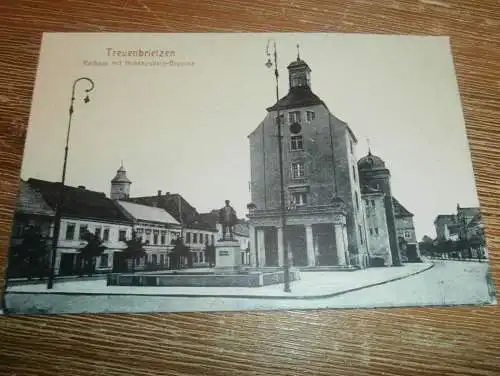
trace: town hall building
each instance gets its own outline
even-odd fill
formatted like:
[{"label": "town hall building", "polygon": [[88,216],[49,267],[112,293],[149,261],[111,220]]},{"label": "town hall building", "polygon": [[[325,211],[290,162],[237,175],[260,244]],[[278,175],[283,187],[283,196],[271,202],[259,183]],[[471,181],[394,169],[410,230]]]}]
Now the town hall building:
[{"label": "town hall building", "polygon": [[[357,139],[348,124],[331,114],[327,106],[311,89],[311,70],[306,62],[299,58],[288,65],[289,77],[289,93],[268,109],[267,116],[249,136],[251,165],[251,209],[249,215],[251,255],[251,263],[260,266],[283,266],[284,248],[288,247],[291,264],[297,266],[339,265],[346,266],[351,264],[366,267],[368,263],[368,250],[364,208],[362,204],[355,149]],[[280,181],[278,160],[277,115],[279,109],[283,138],[284,183],[287,203],[285,244],[281,244],[280,195]]]},{"label": "town hall building", "polygon": [[[267,114],[263,120],[249,136],[251,173],[251,202],[248,206],[250,257],[250,264],[255,267],[283,267],[285,254],[289,257],[290,265],[301,267],[334,266],[366,268],[377,258],[384,266],[401,266],[402,259],[398,239],[398,223],[413,225],[412,214],[403,208],[403,215],[397,218],[390,185],[390,173],[381,159],[370,153],[358,161],[356,154],[357,139],[349,125],[332,114],[324,102],[311,90],[311,70],[307,63],[299,57],[287,66],[289,77],[289,93],[267,109]],[[283,147],[283,174],[286,207],[285,234],[282,226],[279,164],[277,126],[281,126]]]}]

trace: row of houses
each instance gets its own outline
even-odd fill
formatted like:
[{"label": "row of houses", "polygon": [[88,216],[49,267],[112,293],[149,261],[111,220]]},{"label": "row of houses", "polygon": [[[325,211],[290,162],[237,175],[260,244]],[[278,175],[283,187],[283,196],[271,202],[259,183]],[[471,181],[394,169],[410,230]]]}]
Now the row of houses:
[{"label": "row of houses", "polygon": [[487,257],[487,250],[485,242],[484,224],[481,213],[480,208],[476,207],[462,207],[457,203],[456,213],[452,214],[441,214],[437,216],[434,222],[437,237],[433,242],[436,247],[447,242],[460,242],[464,245],[463,249],[459,249],[448,252],[441,252],[440,256],[446,257],[469,258],[483,258]]},{"label": "row of houses", "polygon": [[[172,268],[171,254],[174,247],[174,241],[181,238],[190,251],[186,261],[186,267],[203,267],[211,265],[206,248],[210,245],[215,245],[218,235],[217,223],[203,221],[204,217],[179,194],[162,193],[158,191],[157,195],[131,198],[128,194],[116,195],[116,185],[112,182],[110,198],[104,193],[90,190],[83,186],[74,187],[64,186],[64,203],[61,208],[62,215],[55,264],[55,275],[72,275],[77,273],[81,257],[81,250],[87,243],[84,234],[89,233],[99,236],[106,250],[94,259],[94,271],[99,274],[118,270],[121,257],[115,257],[127,248],[127,242],[134,236],[141,238],[146,255],[135,260],[135,269],[159,270]],[[34,230],[47,240],[47,250],[54,233],[54,222],[55,210],[59,194],[60,183],[31,178],[20,182],[20,188],[15,209],[11,241],[11,255],[15,255],[14,249],[21,246],[28,232]],[[242,250],[242,263],[248,263],[248,232],[245,238],[245,224],[243,220],[238,235]],[[11,257],[9,269],[10,275],[23,274],[21,269],[16,270],[16,263]],[[122,165],[117,172],[117,176],[126,176]]]}]

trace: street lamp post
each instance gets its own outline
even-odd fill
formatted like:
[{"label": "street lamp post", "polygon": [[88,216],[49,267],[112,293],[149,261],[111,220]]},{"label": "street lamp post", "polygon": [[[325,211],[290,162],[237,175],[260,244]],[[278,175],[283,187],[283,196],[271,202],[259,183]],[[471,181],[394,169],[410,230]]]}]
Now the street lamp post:
[{"label": "street lamp post", "polygon": [[54,229],[52,239],[52,249],[50,261],[50,272],[48,280],[47,289],[52,289],[53,287],[55,276],[55,265],[57,250],[61,221],[61,211],[64,200],[64,188],[65,184],[68,149],[72,118],[74,110],[75,91],[77,83],[83,81],[87,81],[90,86],[84,91],[88,94],[83,99],[84,103],[88,103],[90,101],[88,93],[94,89],[94,83],[89,77],[80,77],[74,81],[72,88],[71,100],[69,110],[69,116],[67,132],[63,166],[61,183],[59,184],[58,200],[56,204],[55,210]]},{"label": "street lamp post", "polygon": [[274,65],[274,69],[276,92],[276,96],[277,106],[276,104],[277,116],[276,120],[278,135],[278,149],[280,181],[280,210],[282,230],[282,239],[281,243],[283,247],[284,263],[284,292],[291,292],[290,286],[289,263],[289,259],[288,248],[285,243],[286,225],[285,191],[284,186],[283,157],[283,140],[281,124],[281,117],[279,105],[279,79],[276,43],[273,39],[273,62],[271,59],[271,55],[269,52],[269,40],[266,51],[268,58],[266,65],[267,68],[272,68]]}]

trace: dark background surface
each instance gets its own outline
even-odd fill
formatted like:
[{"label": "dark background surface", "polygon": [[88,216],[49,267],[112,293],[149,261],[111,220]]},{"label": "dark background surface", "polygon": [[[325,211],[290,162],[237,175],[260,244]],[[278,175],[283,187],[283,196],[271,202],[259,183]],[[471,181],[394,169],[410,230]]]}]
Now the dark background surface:
[{"label": "dark background surface", "polygon": [[[7,375],[301,375],[500,375],[500,317],[498,307],[431,308],[333,311],[188,314],[92,315],[0,317],[0,373]],[[0,7],[0,265],[5,265],[11,223],[41,36],[42,31],[146,31],[150,32],[213,31],[316,31],[448,35],[452,37],[452,44],[482,208],[486,224],[494,278],[499,279],[500,160],[498,122],[500,115],[499,91],[500,41],[499,1],[452,1],[448,0],[396,1],[246,1],[232,0],[209,1],[115,0],[100,1],[2,0]]]}]

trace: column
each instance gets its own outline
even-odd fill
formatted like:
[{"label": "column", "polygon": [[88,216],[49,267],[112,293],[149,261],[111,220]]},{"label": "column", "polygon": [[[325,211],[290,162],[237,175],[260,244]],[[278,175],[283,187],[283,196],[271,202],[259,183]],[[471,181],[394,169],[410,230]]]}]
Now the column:
[{"label": "column", "polygon": [[343,240],[343,231],[342,227],[344,227],[340,224],[336,224],[334,225],[335,233],[335,237],[337,252],[338,261],[338,265],[346,265],[346,259],[345,244]]},{"label": "column", "polygon": [[257,242],[258,262],[258,266],[262,268],[263,267],[264,267],[266,263],[265,256],[265,236],[264,231],[263,229],[259,229],[256,231],[257,235]]},{"label": "column", "polygon": [[284,264],[284,251],[283,232],[283,228],[278,226],[277,231],[277,238],[278,258],[278,266],[282,267]]},{"label": "column", "polygon": [[348,246],[348,241],[347,226],[343,224],[342,229],[343,235],[344,247],[346,258],[346,264],[349,265],[350,265],[350,256]]},{"label": "column", "polygon": [[257,253],[256,240],[256,233],[255,228],[254,226],[250,224],[249,227],[249,245],[250,251],[249,249],[250,255],[249,253],[250,261],[250,266],[254,269],[257,265],[257,256],[256,251]]},{"label": "column", "polygon": [[312,225],[311,224],[307,224],[305,225],[306,235],[306,239],[307,261],[307,265],[310,266],[314,266],[315,264],[315,255],[314,242]]}]

